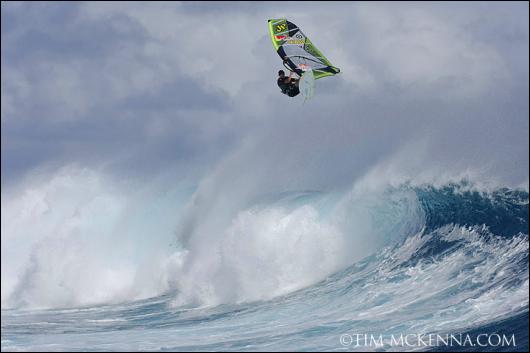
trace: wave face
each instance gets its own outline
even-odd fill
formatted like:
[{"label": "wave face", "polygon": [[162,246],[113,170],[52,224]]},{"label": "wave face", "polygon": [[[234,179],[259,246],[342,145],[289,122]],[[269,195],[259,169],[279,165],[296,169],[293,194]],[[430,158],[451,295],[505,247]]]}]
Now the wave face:
[{"label": "wave face", "polygon": [[382,347],[341,345],[341,335],[369,334],[387,336],[396,334],[427,333],[441,334],[507,332],[516,336],[516,351],[528,351],[529,260],[528,255],[528,192],[503,188],[483,192],[467,182],[438,185],[389,187],[379,191],[338,194],[308,191],[267,196],[238,212],[211,245],[209,254],[199,250],[197,241],[181,252],[177,267],[172,267],[171,277],[177,278],[157,296],[114,304],[70,305],[40,309],[20,306],[2,311],[2,350],[256,350],[413,350],[419,347],[394,347],[385,339]]}]

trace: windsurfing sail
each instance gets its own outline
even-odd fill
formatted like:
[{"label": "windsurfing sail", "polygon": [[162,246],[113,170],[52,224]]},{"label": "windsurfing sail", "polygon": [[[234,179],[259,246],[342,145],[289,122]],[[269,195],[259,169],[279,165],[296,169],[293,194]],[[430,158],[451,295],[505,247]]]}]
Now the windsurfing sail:
[{"label": "windsurfing sail", "polygon": [[301,30],[298,26],[285,19],[270,19],[268,23],[270,35],[273,45],[277,52],[284,62],[284,66],[291,71],[296,73],[300,76],[310,68],[313,72],[313,76],[315,80],[323,77],[335,75],[340,72],[340,69],[332,65]]}]

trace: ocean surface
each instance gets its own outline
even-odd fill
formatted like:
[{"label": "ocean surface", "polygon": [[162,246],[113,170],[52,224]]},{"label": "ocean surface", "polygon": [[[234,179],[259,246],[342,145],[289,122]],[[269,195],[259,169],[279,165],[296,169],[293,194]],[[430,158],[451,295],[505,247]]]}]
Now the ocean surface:
[{"label": "ocean surface", "polygon": [[[443,184],[415,186],[404,184],[373,191],[326,192],[305,191],[266,195],[241,209],[215,236],[204,236],[202,240],[179,238],[170,246],[174,265],[166,273],[169,285],[154,296],[100,298],[92,302],[81,296],[58,294],[43,300],[45,288],[36,278],[36,271],[24,272],[27,280],[18,286],[1,312],[1,351],[129,351],[203,351],[207,350],[264,351],[528,351],[529,301],[528,192],[504,188],[484,190],[465,182]],[[222,223],[194,218],[194,234],[206,233]],[[424,337],[439,337],[437,344],[424,344]],[[62,277],[64,291],[76,290]],[[35,266],[43,266],[42,257],[36,257]],[[189,213],[183,227],[190,223]]]}]

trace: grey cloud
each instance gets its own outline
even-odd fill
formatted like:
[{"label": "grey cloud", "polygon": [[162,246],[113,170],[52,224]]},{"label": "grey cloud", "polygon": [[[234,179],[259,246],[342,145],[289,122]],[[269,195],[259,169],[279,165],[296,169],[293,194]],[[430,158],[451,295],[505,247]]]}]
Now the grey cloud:
[{"label": "grey cloud", "polygon": [[[8,102],[2,112],[2,175],[16,175],[40,164],[77,162],[110,165],[112,171],[125,174],[135,172],[154,173],[177,163],[222,168],[228,159],[233,174],[250,173],[257,182],[275,184],[277,188],[320,188],[348,184],[414,141],[428,140],[418,155],[424,156],[424,168],[435,166],[452,170],[486,167],[505,181],[517,183],[528,178],[528,28],[527,4],[454,4],[270,3],[192,3],[155,5],[137,3],[114,6],[104,18],[82,16],[84,7],[75,5],[35,7],[40,11],[26,8],[2,11],[2,99]],[[289,14],[344,72],[337,77],[317,81],[317,97],[304,105],[279,94],[274,75],[281,65],[266,33],[266,19]],[[196,44],[185,41],[194,28],[184,29],[175,37],[156,26],[157,10],[163,19],[182,16],[192,24],[204,23],[204,34]],[[231,44],[201,41],[218,28]],[[227,21],[233,21],[246,34],[226,32]],[[44,71],[58,67],[61,79],[54,80]],[[182,65],[178,55],[183,52],[190,56],[190,66]],[[61,95],[49,91],[72,92],[63,108]],[[208,70],[195,63],[201,60],[212,67]],[[440,39],[440,43],[426,43],[422,49],[421,42]],[[386,28],[377,25],[386,15]],[[151,10],[144,20],[142,8]],[[414,63],[416,53],[421,55],[421,62]],[[240,76],[233,76],[234,68],[240,69]],[[27,22],[34,17],[39,27]],[[73,89],[63,88],[68,81]],[[333,31],[321,31],[323,25]],[[438,57],[451,52],[448,58]]]},{"label": "grey cloud", "polygon": [[[156,64],[143,52],[148,39],[141,27],[127,16],[113,16],[112,21],[90,21],[78,17],[79,6],[75,4],[43,6],[43,4],[25,5],[13,13],[2,11],[2,35],[2,100],[15,108],[2,110],[2,182],[8,181],[43,163],[59,164],[78,162],[92,166],[103,163],[136,169],[160,170],[164,165],[189,159],[209,148],[199,144],[204,122],[216,127],[218,122],[205,119],[190,121],[188,111],[197,109],[227,114],[231,102],[222,91],[205,90],[201,84],[183,72],[176,72],[169,82],[157,84],[154,90],[132,90],[124,94],[117,94],[112,87],[113,82],[122,81],[128,76],[142,75],[142,70],[149,69],[156,73]],[[116,53],[124,50],[132,55],[128,58],[124,54],[122,66],[115,58]],[[211,145],[216,146],[215,139],[226,142],[222,133],[212,137]],[[18,77],[28,87],[20,91]],[[39,19],[39,25],[27,21],[35,17]],[[65,94],[71,94],[74,100],[66,101]]]}]

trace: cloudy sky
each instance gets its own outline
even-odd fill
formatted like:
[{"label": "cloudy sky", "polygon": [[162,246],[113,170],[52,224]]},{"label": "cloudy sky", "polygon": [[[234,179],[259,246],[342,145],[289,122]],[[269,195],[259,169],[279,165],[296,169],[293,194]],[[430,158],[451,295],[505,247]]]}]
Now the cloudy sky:
[{"label": "cloudy sky", "polygon": [[[403,173],[410,176],[429,169],[451,173],[476,173],[513,186],[528,184],[528,2],[439,3],[238,3],[226,2],[200,3],[2,2],[1,67],[2,186],[9,186],[36,169],[48,173],[68,164],[100,170],[112,175],[131,177],[156,174],[170,168],[207,173],[229,158],[239,172],[264,168],[258,174],[281,176],[280,185],[293,182],[316,188],[350,182],[378,166],[386,170],[400,164]],[[318,80],[315,99],[308,103],[282,96],[275,84],[275,75],[281,64],[267,35],[267,18],[287,17],[300,26],[342,73],[337,77]]]}]

